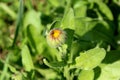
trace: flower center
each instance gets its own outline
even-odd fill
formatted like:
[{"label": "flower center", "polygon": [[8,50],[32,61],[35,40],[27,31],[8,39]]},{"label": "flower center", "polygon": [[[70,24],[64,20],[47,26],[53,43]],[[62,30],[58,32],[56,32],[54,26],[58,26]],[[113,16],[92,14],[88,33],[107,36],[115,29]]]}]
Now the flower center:
[{"label": "flower center", "polygon": [[61,33],[61,31],[59,30],[53,30],[51,35],[52,35],[53,38],[58,38]]}]

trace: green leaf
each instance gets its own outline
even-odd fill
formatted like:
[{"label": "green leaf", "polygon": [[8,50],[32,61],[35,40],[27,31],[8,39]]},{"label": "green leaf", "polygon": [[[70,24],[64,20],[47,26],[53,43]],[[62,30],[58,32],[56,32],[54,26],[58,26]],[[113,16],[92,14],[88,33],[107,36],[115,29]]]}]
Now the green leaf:
[{"label": "green leaf", "polygon": [[59,26],[63,29],[67,28],[75,30],[73,29],[75,29],[74,22],[74,12],[72,8],[65,14],[64,13],[63,21],[62,19],[61,26]]},{"label": "green leaf", "polygon": [[78,80],[94,80],[94,71],[92,70],[82,70],[79,75],[78,78]]},{"label": "green leaf", "polygon": [[34,10],[32,10],[28,11],[25,15],[24,22],[24,28],[25,28],[29,25],[34,25],[32,26],[36,27],[37,30],[40,31],[41,22],[40,19],[40,15],[42,15]]},{"label": "green leaf", "polygon": [[60,5],[60,1],[58,0],[48,0],[53,6],[58,7]]},{"label": "green leaf", "polygon": [[105,34],[107,37],[113,37],[113,36],[114,32],[113,34],[114,28],[111,27],[113,27],[112,24],[109,23],[103,20],[104,21],[100,21],[96,24],[95,29],[95,30]]},{"label": "green leaf", "polygon": [[96,48],[88,50],[89,51],[82,52],[81,51],[80,56],[76,57],[75,61],[76,63],[76,67],[79,68],[86,70],[90,70],[98,66],[104,58],[106,53],[104,49],[102,48],[97,48],[96,46]]},{"label": "green leaf", "polygon": [[10,65],[8,65],[9,68],[11,72],[16,73],[17,73],[17,72],[16,68]]},{"label": "green leaf", "polygon": [[75,33],[80,36],[86,35],[85,34],[93,29],[97,23],[97,20],[96,22],[94,21],[90,18],[77,18],[79,19],[75,19]]},{"label": "green leaf", "polygon": [[30,71],[34,69],[34,67],[31,55],[30,56],[30,52],[27,46],[28,45],[24,45],[22,48],[21,54],[22,58],[22,63],[26,71]]},{"label": "green leaf", "polygon": [[62,67],[66,65],[64,61],[56,62],[58,61],[50,62],[50,63],[45,59],[43,59],[43,61],[48,67],[53,68],[58,68]]},{"label": "green leaf", "polygon": [[105,17],[111,20],[113,20],[113,16],[112,13],[109,8],[106,4],[102,2],[96,1],[96,2],[99,6],[99,8],[104,17],[103,18]]},{"label": "green leaf", "polygon": [[72,42],[70,53],[69,60],[69,61],[71,64],[79,53],[80,51],[87,50],[94,46],[93,44],[87,41],[80,40],[82,41],[76,41]]},{"label": "green leaf", "polygon": [[81,17],[85,17],[86,15],[87,8],[86,3],[88,2],[84,1],[81,1],[77,2],[74,6],[75,13],[75,17],[78,17],[76,18]]},{"label": "green leaf", "polygon": [[52,80],[50,79],[54,80],[56,77],[60,77],[60,75],[56,75],[58,74],[52,69],[44,69],[36,68],[36,69],[41,75],[45,77],[46,80]]},{"label": "green leaf", "polygon": [[114,63],[102,66],[101,67],[101,74],[99,78],[96,80],[119,80],[120,78],[120,60],[115,62]]},{"label": "green leaf", "polygon": [[45,41],[43,37],[39,34],[39,32],[35,26],[31,25],[30,24],[27,28],[27,34],[28,40],[31,46],[31,47],[35,49],[37,53],[41,54],[43,50],[43,48]]},{"label": "green leaf", "polygon": [[113,31],[114,31],[112,27],[111,29],[111,27],[107,22],[103,20],[104,21],[94,20],[90,19],[92,18],[80,19],[81,18],[75,20],[76,26],[75,33],[81,37],[81,40],[90,41],[91,42],[92,41],[96,43],[96,42],[99,43],[100,41],[104,41],[102,42],[107,45],[108,43],[112,45],[114,47],[116,47],[116,43],[113,38]]}]

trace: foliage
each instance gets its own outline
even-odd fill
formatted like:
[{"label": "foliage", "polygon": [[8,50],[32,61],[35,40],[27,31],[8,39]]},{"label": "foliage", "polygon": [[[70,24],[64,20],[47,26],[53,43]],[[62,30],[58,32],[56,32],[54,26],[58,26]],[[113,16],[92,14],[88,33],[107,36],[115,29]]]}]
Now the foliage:
[{"label": "foliage", "polygon": [[[120,78],[120,20],[120,0],[0,0],[0,80],[119,80]],[[58,28],[66,32],[66,42],[60,46],[56,48],[52,48],[52,47],[48,45],[46,38],[50,30],[55,29],[53,28]]]}]

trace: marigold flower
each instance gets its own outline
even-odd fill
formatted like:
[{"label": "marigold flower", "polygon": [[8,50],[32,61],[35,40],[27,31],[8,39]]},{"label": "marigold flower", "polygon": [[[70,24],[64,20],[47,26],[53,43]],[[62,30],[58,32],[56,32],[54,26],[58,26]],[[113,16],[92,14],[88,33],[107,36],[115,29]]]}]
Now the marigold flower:
[{"label": "marigold flower", "polygon": [[60,46],[65,43],[66,37],[66,32],[60,29],[53,29],[48,33],[47,37],[47,41],[49,45],[56,48],[56,47]]}]

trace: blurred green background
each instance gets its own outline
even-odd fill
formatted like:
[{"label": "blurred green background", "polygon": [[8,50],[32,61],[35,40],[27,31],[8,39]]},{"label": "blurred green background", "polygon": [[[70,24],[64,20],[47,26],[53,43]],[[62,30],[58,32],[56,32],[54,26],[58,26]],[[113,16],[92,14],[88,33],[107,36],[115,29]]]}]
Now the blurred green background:
[{"label": "blurred green background", "polygon": [[[0,80],[74,80],[119,80],[120,78],[120,41],[120,0],[0,0]],[[81,71],[81,69],[70,69],[70,65],[74,64],[76,59],[81,51],[86,51],[95,47],[98,46],[106,51],[106,56],[101,63],[93,68],[92,71]],[[49,31],[54,28],[60,28],[65,30],[68,34],[67,36],[68,38],[66,42],[67,46],[63,46],[63,51],[66,51],[68,57],[66,59],[66,63],[60,62],[64,60],[62,60],[61,55],[58,50],[49,46],[46,41],[46,36]],[[94,56],[97,57],[93,60],[96,61],[98,56]],[[85,79],[86,74],[89,78]],[[97,50],[96,53],[100,53]],[[56,63],[50,63],[54,61]]]}]

